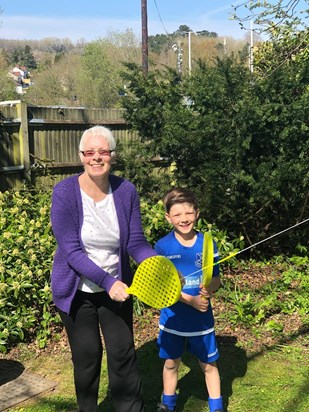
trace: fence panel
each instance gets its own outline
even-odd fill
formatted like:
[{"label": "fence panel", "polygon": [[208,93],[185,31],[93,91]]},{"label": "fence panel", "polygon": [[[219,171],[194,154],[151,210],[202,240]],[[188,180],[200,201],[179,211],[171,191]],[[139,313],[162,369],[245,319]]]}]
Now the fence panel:
[{"label": "fence panel", "polygon": [[27,156],[27,149],[25,149],[25,141],[23,140],[22,115],[26,114],[19,101],[9,101],[7,102],[0,102],[0,190],[6,190],[13,187],[19,187],[26,177],[24,157]]},{"label": "fence panel", "polygon": [[61,107],[57,106],[45,107],[27,105],[20,101],[0,102],[0,191],[12,188],[19,188],[25,180],[30,180],[35,184],[53,184],[66,176],[81,170],[80,160],[78,154],[78,146],[81,135],[84,130],[94,125],[104,125],[112,130],[116,140],[126,143],[139,139],[137,133],[130,132],[124,119],[124,109],[102,109],[71,107]]}]

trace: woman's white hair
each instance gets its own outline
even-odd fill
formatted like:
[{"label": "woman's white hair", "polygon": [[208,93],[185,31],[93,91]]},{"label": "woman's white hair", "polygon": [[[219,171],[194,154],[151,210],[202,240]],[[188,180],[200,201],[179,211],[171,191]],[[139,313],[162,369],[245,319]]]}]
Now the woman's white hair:
[{"label": "woman's white hair", "polygon": [[79,145],[79,150],[84,150],[85,146],[85,141],[91,136],[99,136],[103,138],[107,141],[110,150],[114,150],[116,147],[116,142],[111,130],[103,126],[94,126],[84,131],[81,137]]}]

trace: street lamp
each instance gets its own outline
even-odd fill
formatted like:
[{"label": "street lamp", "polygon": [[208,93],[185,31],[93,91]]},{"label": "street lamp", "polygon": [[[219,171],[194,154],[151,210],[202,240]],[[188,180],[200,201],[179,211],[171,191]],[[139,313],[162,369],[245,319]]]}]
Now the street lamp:
[{"label": "street lamp", "polygon": [[192,70],[191,61],[191,33],[193,32],[189,31],[188,34],[188,65],[189,75],[191,75],[191,68]]},{"label": "street lamp", "polygon": [[188,34],[188,67],[189,75],[191,75],[192,66],[191,49],[191,36],[192,32],[194,34],[196,33],[192,31],[187,31],[189,32],[183,32],[184,34]]}]

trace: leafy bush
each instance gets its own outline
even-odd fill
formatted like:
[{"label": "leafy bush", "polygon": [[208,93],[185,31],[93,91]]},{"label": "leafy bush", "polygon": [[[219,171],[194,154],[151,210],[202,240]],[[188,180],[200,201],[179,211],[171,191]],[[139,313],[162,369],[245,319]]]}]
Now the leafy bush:
[{"label": "leafy bush", "polygon": [[5,352],[8,347],[20,341],[37,337],[39,346],[44,346],[51,332],[50,330],[52,323],[57,322],[57,316],[51,304],[51,292],[49,282],[51,265],[55,248],[55,242],[52,232],[49,218],[50,200],[50,192],[37,193],[24,189],[20,191],[8,191],[0,194],[0,339],[0,351]]},{"label": "leafy bush", "polygon": [[[53,328],[59,324],[60,320],[52,302],[50,286],[50,274],[56,243],[53,236],[49,217],[51,196],[51,191],[35,191],[24,188],[19,191],[8,191],[0,194],[0,351],[5,352],[11,347],[22,341],[37,340],[39,347],[44,347],[51,336]],[[266,283],[255,295],[241,286],[241,281],[235,286],[226,282],[220,293],[226,301],[231,302],[230,320],[231,324],[240,322],[249,326],[264,324],[269,328],[275,328],[269,319],[270,315],[279,311],[286,313],[299,312],[305,319],[309,311],[307,298],[309,283],[304,274],[308,269],[308,257],[293,257],[286,261],[279,257],[273,263],[282,267],[282,276],[274,283]],[[141,207],[144,230],[147,238],[153,246],[154,242],[172,229],[165,219],[165,213],[162,201],[155,203],[141,199]],[[201,231],[210,230],[218,245],[220,257],[224,258],[231,252],[236,252],[243,248],[243,236],[230,240],[226,231],[220,229],[214,224],[207,222],[203,217],[197,221],[196,229]],[[223,263],[232,267],[239,266],[239,261],[234,257]],[[135,299],[135,308],[140,314],[143,310],[143,304]]]},{"label": "leafy bush", "polygon": [[[7,191],[0,194],[0,350],[3,352],[16,343],[36,338],[40,347],[44,347],[51,334],[51,328],[60,321],[52,303],[50,284],[50,276],[53,257],[56,245],[52,232],[49,215],[50,211],[51,191],[35,191],[24,188],[20,191]],[[145,234],[151,244],[168,232],[170,227],[165,219],[165,213],[162,201],[152,203],[141,200],[141,207]],[[214,225],[208,225],[205,220],[201,219],[197,222],[197,229],[202,230],[211,229],[220,249],[225,253],[234,250],[239,241],[228,241],[226,232],[218,230]],[[135,305],[141,310],[139,303]]]},{"label": "leafy bush", "polygon": [[160,200],[155,204],[141,200],[141,208],[143,224],[144,231],[147,238],[150,243],[154,246],[155,242],[160,238],[167,234],[171,230],[170,226],[165,218],[165,211],[164,206],[162,200]]},{"label": "leafy bush", "polygon": [[172,175],[169,170],[160,159],[154,160],[153,156],[150,155],[146,145],[140,141],[124,142],[119,141],[117,144],[117,160],[114,166],[115,174],[119,174],[130,181],[136,186],[138,193],[142,194],[143,199],[151,202],[156,201],[163,197],[163,194],[170,188],[171,184]]}]

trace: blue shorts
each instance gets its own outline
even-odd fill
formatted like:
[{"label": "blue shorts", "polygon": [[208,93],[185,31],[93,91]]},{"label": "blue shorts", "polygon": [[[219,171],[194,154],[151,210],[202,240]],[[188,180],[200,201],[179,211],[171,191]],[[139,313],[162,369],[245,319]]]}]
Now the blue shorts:
[{"label": "blue shorts", "polygon": [[188,337],[181,336],[173,334],[160,330],[158,339],[159,353],[160,358],[165,359],[177,359],[181,357],[185,349],[197,357],[197,359],[203,363],[208,363],[216,361],[219,357],[219,354],[216,341],[215,332],[212,332],[204,335]]}]

